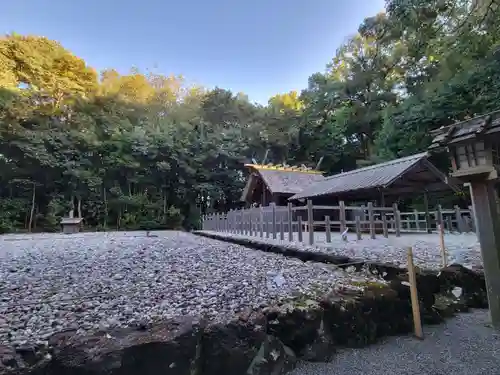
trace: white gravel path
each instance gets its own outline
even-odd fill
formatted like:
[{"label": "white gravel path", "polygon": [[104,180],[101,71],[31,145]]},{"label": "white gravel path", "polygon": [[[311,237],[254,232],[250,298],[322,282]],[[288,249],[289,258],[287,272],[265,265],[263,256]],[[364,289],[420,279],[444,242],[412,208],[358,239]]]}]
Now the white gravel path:
[{"label": "white gravel path", "polygon": [[[407,248],[412,245],[415,263],[419,266],[426,269],[439,269],[442,263],[439,236],[435,234],[402,234],[400,238],[393,235],[386,238],[379,234],[375,239],[371,239],[368,234],[363,234],[362,240],[357,240],[356,234],[347,233],[347,241],[343,241],[339,233],[332,233],[332,242],[327,244],[325,233],[315,233],[313,247],[308,244],[309,238],[307,233],[303,233],[303,242],[298,242],[298,233],[294,233],[294,242],[288,242],[288,233],[285,233],[285,240],[280,240],[280,233],[277,234],[277,239],[267,238],[264,232],[264,237],[252,236],[223,232],[203,231],[228,237],[245,238],[250,238],[255,241],[287,246],[308,251],[320,251],[362,260],[375,261],[394,264],[405,268],[407,261]],[[475,234],[445,234],[445,244],[447,251],[448,263],[458,263],[472,269],[482,269],[482,262],[479,243]]]},{"label": "white gravel path", "polygon": [[425,339],[421,341],[409,336],[387,338],[379,344],[359,349],[350,349],[339,352],[331,363],[303,363],[289,375],[420,375],[498,375],[500,371],[500,333],[493,330],[488,323],[489,319],[487,310],[477,310],[471,313],[461,314],[447,321],[443,325],[424,327]]},{"label": "white gravel path", "polygon": [[303,262],[278,255],[254,251],[247,248],[182,232],[153,232],[158,237],[146,237],[144,232],[87,233],[70,235],[56,234],[24,235],[6,235],[0,237],[0,344],[24,345],[34,343],[43,344],[52,333],[66,329],[79,329],[81,333],[96,329],[144,324],[159,319],[182,315],[204,315],[216,320],[226,320],[243,310],[267,305],[277,300],[302,293],[322,292],[333,287],[344,287],[356,279],[365,280],[365,275],[354,276],[329,265]]}]

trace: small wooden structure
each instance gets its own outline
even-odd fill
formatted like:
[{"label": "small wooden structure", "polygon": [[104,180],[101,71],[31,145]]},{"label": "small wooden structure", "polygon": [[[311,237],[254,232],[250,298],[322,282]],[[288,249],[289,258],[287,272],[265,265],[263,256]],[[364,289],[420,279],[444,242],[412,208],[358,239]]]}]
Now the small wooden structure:
[{"label": "small wooden structure", "polygon": [[469,184],[477,225],[476,233],[480,242],[491,317],[493,326],[500,331],[500,214],[498,206],[498,183],[500,179],[500,111],[490,113],[432,131],[433,141],[429,149],[433,151],[447,151],[453,170],[453,176]]},{"label": "small wooden structure", "polygon": [[83,220],[83,218],[75,218],[73,214],[73,210],[71,210],[69,216],[61,219],[61,224],[63,233],[68,234],[78,233],[80,230],[82,226]]}]

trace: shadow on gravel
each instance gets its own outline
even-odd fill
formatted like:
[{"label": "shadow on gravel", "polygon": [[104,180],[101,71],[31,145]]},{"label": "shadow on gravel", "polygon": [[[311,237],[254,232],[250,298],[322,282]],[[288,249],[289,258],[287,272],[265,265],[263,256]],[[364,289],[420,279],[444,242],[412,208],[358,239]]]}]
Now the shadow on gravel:
[{"label": "shadow on gravel", "polygon": [[[335,264],[345,268],[354,266],[349,264],[355,262],[358,270],[362,268],[385,279],[389,284],[368,282],[357,293],[351,290],[337,291],[317,299],[300,298],[258,310],[249,310],[227,323],[216,323],[184,317],[147,326],[103,332],[82,336],[73,331],[58,333],[50,338],[48,348],[27,347],[14,349],[0,346],[0,374],[64,375],[68,374],[83,375],[157,375],[241,375],[283,374],[294,368],[298,359],[314,362],[323,362],[331,359],[337,348],[362,347],[373,343],[382,337],[412,332],[412,312],[406,271],[387,264],[368,263],[329,254],[313,253],[241,239],[231,239],[231,242],[263,251],[276,253],[303,260]],[[438,272],[420,271],[417,278],[423,323],[436,324],[460,311],[466,311],[471,307],[487,307],[484,277],[459,265],[452,265]],[[207,237],[229,241],[215,235],[199,234]]]}]

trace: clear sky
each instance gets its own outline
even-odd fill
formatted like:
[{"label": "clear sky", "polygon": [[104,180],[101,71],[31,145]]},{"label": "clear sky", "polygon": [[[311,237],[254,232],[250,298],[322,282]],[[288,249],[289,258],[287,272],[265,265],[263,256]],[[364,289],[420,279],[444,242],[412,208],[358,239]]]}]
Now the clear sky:
[{"label": "clear sky", "polygon": [[364,18],[383,10],[384,0],[142,0],[138,1],[128,0],[18,0],[3,2],[0,12],[0,27],[4,33],[35,34],[57,40],[96,69],[114,68],[125,74],[133,66],[143,70],[149,69],[162,74],[183,74],[189,81],[209,87],[217,86],[248,94],[250,100],[265,103],[273,94],[304,89],[307,85],[307,78],[314,72],[323,71],[339,46],[347,36],[352,35]]}]

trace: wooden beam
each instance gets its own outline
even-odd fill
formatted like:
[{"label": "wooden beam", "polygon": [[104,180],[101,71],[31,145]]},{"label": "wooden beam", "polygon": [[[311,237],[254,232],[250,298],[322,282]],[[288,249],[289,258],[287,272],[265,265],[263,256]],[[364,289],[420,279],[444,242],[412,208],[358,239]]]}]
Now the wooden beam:
[{"label": "wooden beam", "polygon": [[477,232],[479,240],[483,262],[490,314],[494,328],[500,330],[500,219],[496,200],[497,198],[497,193],[495,189],[495,183],[492,181],[482,182],[471,182],[471,188],[474,202],[477,225]]},{"label": "wooden beam", "polygon": [[406,186],[389,188],[385,190],[385,196],[390,195],[413,194],[425,191],[426,190],[430,192],[433,191],[447,190],[443,188],[444,183],[434,183],[432,184],[428,184],[417,187],[415,185],[411,186]]}]

